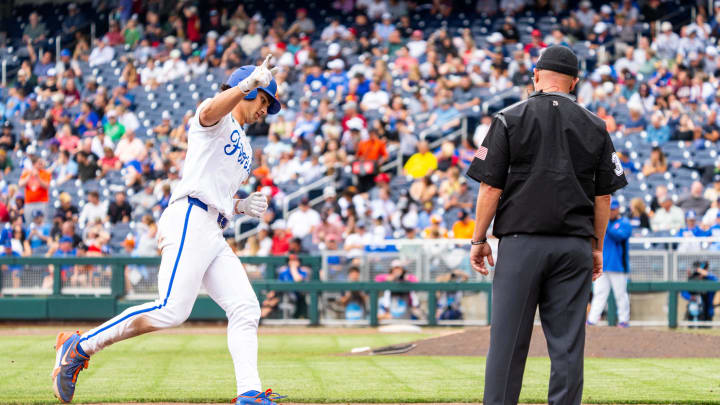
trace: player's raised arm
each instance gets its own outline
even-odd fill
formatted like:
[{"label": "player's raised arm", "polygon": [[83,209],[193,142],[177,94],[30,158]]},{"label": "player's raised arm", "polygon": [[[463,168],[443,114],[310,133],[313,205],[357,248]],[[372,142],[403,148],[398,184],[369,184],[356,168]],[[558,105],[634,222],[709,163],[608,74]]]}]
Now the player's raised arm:
[{"label": "player's raised arm", "polygon": [[272,55],[268,55],[261,65],[257,68],[246,78],[233,87],[221,92],[212,98],[208,104],[199,113],[199,122],[204,127],[209,127],[218,123],[222,117],[226,115],[246,96],[252,91],[259,87],[267,87],[273,78],[274,68],[272,72],[268,67]]}]

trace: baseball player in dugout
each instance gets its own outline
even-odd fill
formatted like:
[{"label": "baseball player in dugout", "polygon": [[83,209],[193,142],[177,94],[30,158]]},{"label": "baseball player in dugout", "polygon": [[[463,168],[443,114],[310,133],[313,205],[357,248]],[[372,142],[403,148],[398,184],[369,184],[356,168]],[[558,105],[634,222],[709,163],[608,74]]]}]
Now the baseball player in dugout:
[{"label": "baseball player in dugout", "polygon": [[612,193],[628,184],[603,120],[576,103],[571,93],[578,82],[578,58],[568,47],[551,45],[542,53],[534,71],[534,92],[526,99],[502,110],[495,115],[488,133],[468,170],[468,176],[481,183],[477,200],[476,225],[472,239],[471,262],[474,270],[488,275],[487,261],[491,267],[495,264],[485,235],[494,216],[493,235],[500,239],[493,279],[490,346],[486,364],[484,402],[488,405],[518,403],[535,314],[538,306],[551,362],[548,403],[555,405],[580,404],[582,396],[586,309],[592,281],[602,274],[603,245]]},{"label": "baseball player in dugout", "polygon": [[260,307],[242,264],[223,237],[223,231],[233,215],[248,215],[260,218],[267,208],[267,199],[260,193],[252,193],[245,199],[234,199],[236,191],[249,178],[253,154],[242,126],[259,120],[267,114],[277,114],[281,107],[276,97],[277,84],[268,68],[270,56],[259,66],[244,66],[235,70],[224,84],[220,93],[202,102],[190,122],[188,137],[188,150],[181,179],[171,196],[170,203],[160,218],[158,243],[162,258],[158,275],[159,298],[155,301],[132,307],[101,325],[84,333],[59,333],[56,344],[56,363],[52,375],[55,395],[64,403],[72,401],[79,372],[88,366],[89,358],[113,343],[156,330],[180,325],[189,317],[201,285],[228,316],[228,345],[234,365],[238,395],[233,401],[237,404],[271,405],[279,397],[270,390],[262,391],[257,368],[257,331],[260,314]]}]

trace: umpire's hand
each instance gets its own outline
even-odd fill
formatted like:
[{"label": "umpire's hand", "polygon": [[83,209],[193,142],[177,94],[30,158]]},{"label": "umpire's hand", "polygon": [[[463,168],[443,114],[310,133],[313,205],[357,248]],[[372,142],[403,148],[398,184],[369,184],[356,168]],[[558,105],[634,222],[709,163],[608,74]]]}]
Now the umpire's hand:
[{"label": "umpire's hand", "polygon": [[478,272],[484,275],[488,275],[489,270],[485,264],[485,259],[486,257],[490,266],[494,266],[494,260],[492,256],[492,250],[489,244],[487,242],[480,245],[472,245],[470,255],[471,264],[473,269]]}]

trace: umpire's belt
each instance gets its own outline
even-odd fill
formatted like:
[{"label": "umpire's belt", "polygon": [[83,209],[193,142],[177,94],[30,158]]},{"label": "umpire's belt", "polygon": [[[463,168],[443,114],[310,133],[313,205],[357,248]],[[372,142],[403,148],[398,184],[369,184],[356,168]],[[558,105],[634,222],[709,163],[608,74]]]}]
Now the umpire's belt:
[{"label": "umpire's belt", "polygon": [[[206,203],[196,198],[188,196],[187,199],[189,204],[194,205],[208,212],[208,207]],[[227,218],[220,213],[218,213],[217,222],[221,229],[225,229],[229,222]]]}]

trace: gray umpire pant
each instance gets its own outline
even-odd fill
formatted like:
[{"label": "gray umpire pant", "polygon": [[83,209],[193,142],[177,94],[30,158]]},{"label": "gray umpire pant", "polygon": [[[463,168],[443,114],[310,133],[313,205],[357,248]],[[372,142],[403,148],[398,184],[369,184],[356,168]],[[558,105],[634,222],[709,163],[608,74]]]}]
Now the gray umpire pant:
[{"label": "gray umpire pant", "polygon": [[500,242],[493,281],[491,319],[491,338],[485,374],[484,404],[517,404],[520,392],[535,317],[536,307],[540,306],[540,316],[547,343],[551,364],[548,403],[552,405],[580,404],[582,396],[586,309],[591,288],[592,260],[590,238],[518,234],[503,237]]}]

